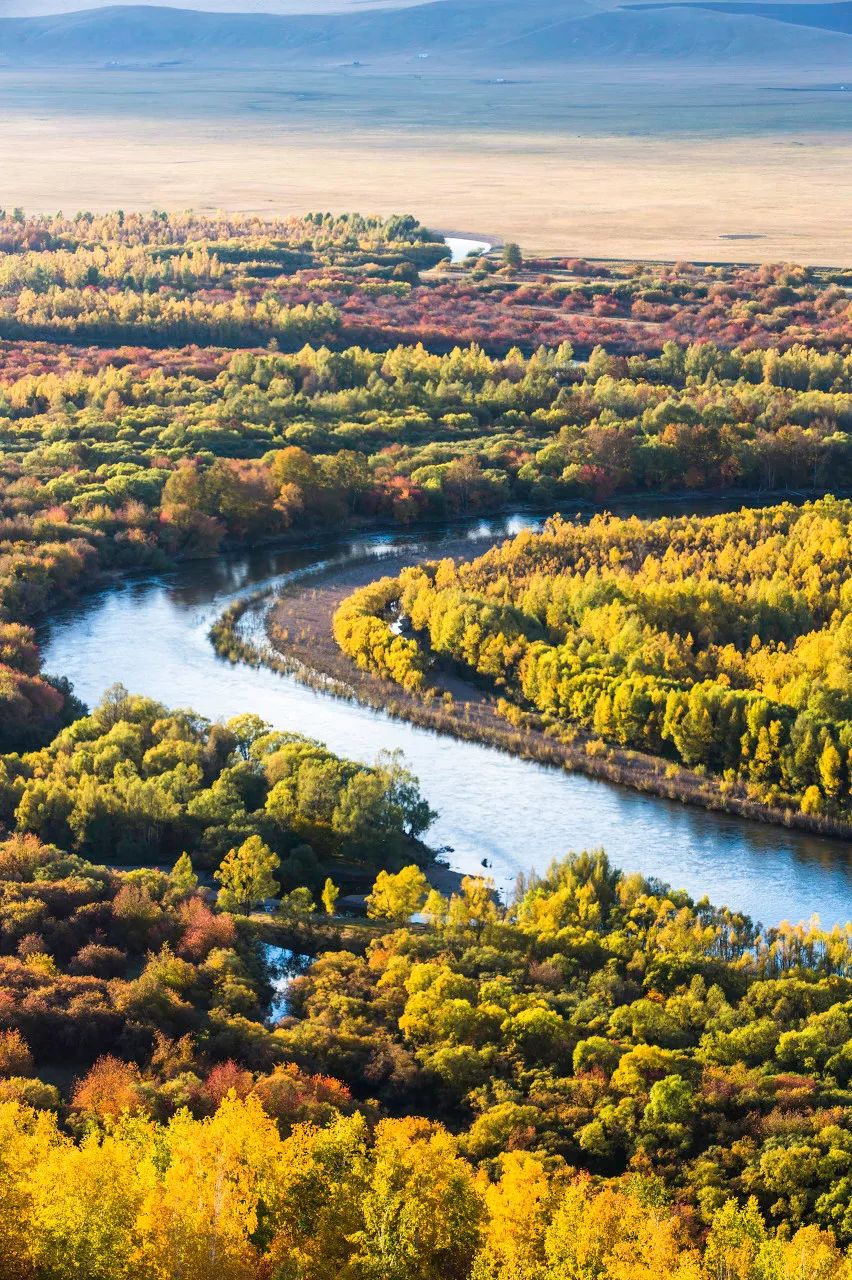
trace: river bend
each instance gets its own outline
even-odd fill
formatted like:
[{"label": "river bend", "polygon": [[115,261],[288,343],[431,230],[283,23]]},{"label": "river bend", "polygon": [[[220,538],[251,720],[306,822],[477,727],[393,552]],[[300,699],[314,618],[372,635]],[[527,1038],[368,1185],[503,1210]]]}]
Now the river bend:
[{"label": "river bend", "polygon": [[298,731],[323,740],[333,751],[370,762],[380,750],[401,747],[428,800],[441,814],[427,837],[432,845],[451,846],[450,863],[462,872],[481,873],[484,859],[501,890],[509,889],[519,871],[545,867],[550,859],[572,849],[605,847],[615,863],[748,912],[762,923],[806,919],[817,912],[825,925],[852,919],[852,858],[848,844],[697,809],[510,756],[486,746],[456,740],[393,719],[380,712],[323,694],[267,669],[232,665],[216,656],[207,635],[212,621],[237,597],[354,556],[389,554],[404,546],[413,558],[439,555],[448,538],[470,537],[471,554],[535,521],[520,515],[464,526],[447,526],[424,535],[372,533],[302,549],[268,549],[183,564],[172,573],[126,580],[58,610],[42,633],[46,670],[69,676],[78,694],[91,706],[114,681],[173,706],[191,707],[213,719],[252,710],[279,728]]}]

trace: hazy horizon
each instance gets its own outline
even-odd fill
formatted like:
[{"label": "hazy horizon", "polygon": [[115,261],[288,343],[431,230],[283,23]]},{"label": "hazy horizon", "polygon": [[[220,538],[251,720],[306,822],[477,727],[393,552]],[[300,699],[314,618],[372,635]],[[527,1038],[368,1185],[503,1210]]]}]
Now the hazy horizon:
[{"label": "hazy horizon", "polygon": [[171,3],[161,0],[0,0],[0,17],[49,17],[95,9],[119,7],[123,8],[140,7],[185,9],[204,12],[225,13],[256,13],[286,15],[320,13],[340,13],[370,9],[405,8],[433,1],[431,0],[179,0]]}]

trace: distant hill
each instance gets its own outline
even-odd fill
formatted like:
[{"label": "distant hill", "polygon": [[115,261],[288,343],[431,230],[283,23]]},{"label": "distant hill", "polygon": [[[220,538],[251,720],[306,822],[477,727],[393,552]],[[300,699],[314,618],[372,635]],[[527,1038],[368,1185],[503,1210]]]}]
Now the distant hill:
[{"label": "distant hill", "polygon": [[762,19],[768,19],[785,24],[840,32],[852,35],[852,0],[842,0],[832,3],[824,3],[819,0],[811,0],[801,3],[779,3],[744,0],[659,0],[652,3],[630,3],[624,6],[635,11],[658,10],[687,7],[708,10],[737,16],[752,15]]},{"label": "distant hill", "polygon": [[[313,14],[407,7],[425,2],[425,0],[183,0],[180,7],[184,9],[226,13]],[[116,6],[116,0],[0,0],[0,18],[17,17],[52,16],[86,10],[93,10]],[[162,7],[161,0],[133,0],[135,7]]]},{"label": "distant hill", "polygon": [[438,0],[404,9],[370,9],[332,14],[223,13],[142,5],[103,8],[46,17],[0,19],[0,66],[155,66],[167,64],[214,66],[406,62],[433,60],[429,64],[505,69],[578,63],[654,63],[796,65],[804,61],[852,68],[852,36],[847,17],[850,3],[804,5],[711,3],[607,7],[592,0],[473,0]]}]

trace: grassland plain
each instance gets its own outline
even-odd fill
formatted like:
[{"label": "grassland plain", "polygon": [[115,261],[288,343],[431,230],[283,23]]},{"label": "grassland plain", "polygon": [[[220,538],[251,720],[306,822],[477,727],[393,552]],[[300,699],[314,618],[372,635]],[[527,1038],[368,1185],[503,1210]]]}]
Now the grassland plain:
[{"label": "grassland plain", "polygon": [[527,252],[713,261],[794,260],[840,266],[849,261],[848,211],[852,200],[852,135],[847,127],[851,97],[813,72],[767,74],[765,83],[748,68],[724,83],[708,69],[662,70],[653,77],[581,69],[502,84],[486,76],[340,69],[269,71],[93,71],[0,70],[3,201],[34,211],[113,208],[117,190],[126,209],[197,207],[285,214],[310,208],[395,210],[409,207],[433,227],[519,241]]},{"label": "grassland plain", "polygon": [[[160,121],[113,122],[105,118],[56,121],[34,115],[23,119],[7,115],[0,119],[0,142],[5,158],[5,188],[28,211],[110,207],[119,188],[125,208],[189,207],[287,214],[307,208],[370,208],[387,216],[399,207],[414,207],[425,222],[442,228],[518,240],[527,252],[712,261],[793,260],[809,264],[844,265],[849,257],[848,221],[852,144],[832,137],[712,140],[597,137],[540,139],[523,135],[478,137],[358,130],[342,140],[331,130],[281,129],[273,135],[261,127],[224,138],[216,130],[174,121],[164,137]],[[87,152],[86,165],[68,161]]]}]

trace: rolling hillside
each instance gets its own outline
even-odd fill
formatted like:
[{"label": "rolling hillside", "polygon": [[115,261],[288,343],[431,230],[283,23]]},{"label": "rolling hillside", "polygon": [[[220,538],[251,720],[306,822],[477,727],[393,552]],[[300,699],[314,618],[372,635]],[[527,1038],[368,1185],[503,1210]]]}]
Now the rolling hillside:
[{"label": "rolling hillside", "polygon": [[[31,66],[245,66],[419,63],[423,72],[439,66],[491,67],[499,70],[593,62],[795,65],[804,60],[852,69],[852,43],[847,14],[850,4],[766,5],[766,17],[758,4],[605,6],[592,0],[534,0],[520,9],[514,0],[437,0],[405,9],[374,9],[332,14],[219,13],[141,5],[103,8],[52,16],[0,19],[0,65],[12,68]],[[808,25],[808,9],[813,10],[813,25]]]}]

